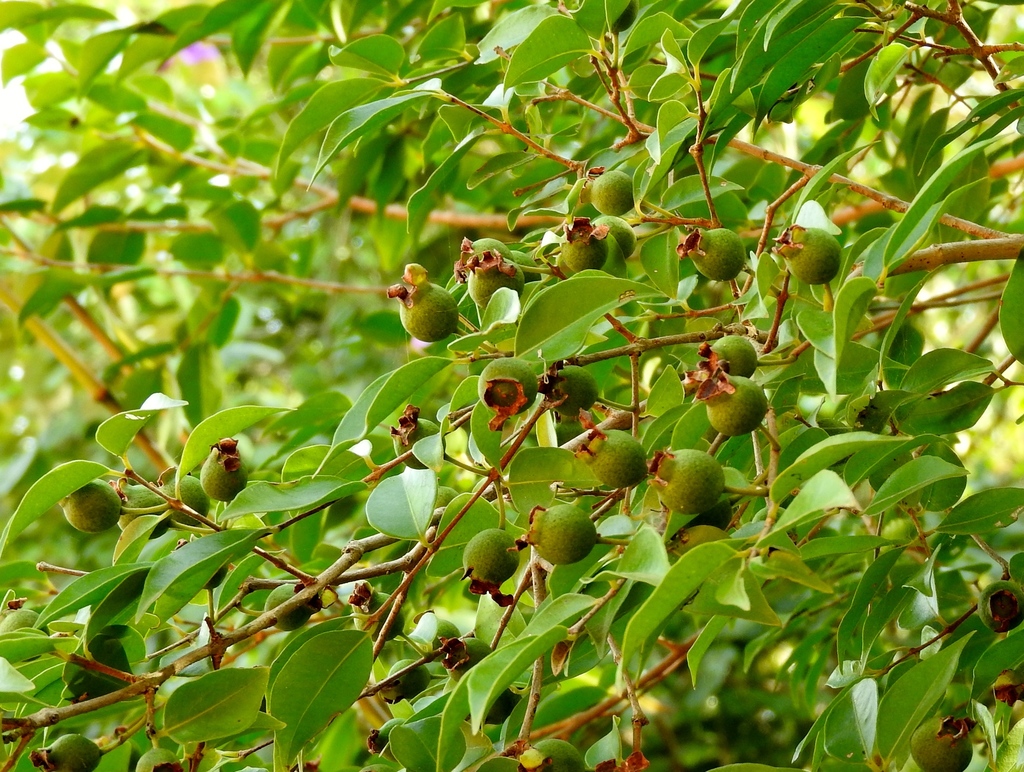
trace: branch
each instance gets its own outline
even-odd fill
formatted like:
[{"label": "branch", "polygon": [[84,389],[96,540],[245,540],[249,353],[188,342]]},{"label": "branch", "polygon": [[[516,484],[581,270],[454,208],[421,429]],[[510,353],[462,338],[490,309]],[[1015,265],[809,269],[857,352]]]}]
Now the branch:
[{"label": "branch", "polygon": [[1024,244],[1024,235],[979,241],[940,243],[914,252],[890,271],[888,275],[897,275],[924,270],[929,270],[949,264],[1007,259],[1017,259]]}]

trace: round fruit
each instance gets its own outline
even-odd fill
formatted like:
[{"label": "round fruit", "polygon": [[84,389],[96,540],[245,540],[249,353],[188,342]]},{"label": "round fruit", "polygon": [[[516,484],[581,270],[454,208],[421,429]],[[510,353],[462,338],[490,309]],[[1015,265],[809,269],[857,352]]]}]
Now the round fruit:
[{"label": "round fruit", "polygon": [[794,225],[787,229],[777,240],[776,252],[787,260],[790,272],[801,281],[808,284],[825,284],[831,281],[839,272],[841,265],[841,246],[836,238],[826,230],[815,228],[806,228]]},{"label": "round fruit", "polygon": [[1020,586],[1013,582],[1007,581],[997,581],[985,587],[979,600],[978,609],[979,615],[984,624],[992,630],[999,633],[1004,633],[1019,626],[1024,619],[1024,595]]},{"label": "round fruit", "polygon": [[[393,445],[396,456],[411,450],[414,444],[421,439],[438,434],[440,430],[440,426],[431,420],[423,418],[416,418],[414,427],[408,432],[392,430]],[[426,469],[427,466],[412,454],[404,462],[407,467],[413,469]]]},{"label": "round fruit", "polygon": [[[511,253],[513,261],[521,266],[537,268],[537,264],[527,253],[513,250]],[[525,283],[537,282],[541,280],[541,274],[533,271],[524,271],[524,279]]]},{"label": "round fruit", "polygon": [[200,474],[200,483],[205,493],[211,498],[219,501],[230,502],[245,488],[247,481],[247,472],[238,452],[236,439],[226,438],[212,446],[210,453],[203,465]]},{"label": "round fruit", "polygon": [[[387,703],[394,703],[403,700],[408,700],[418,695],[428,687],[431,679],[430,673],[425,666],[421,665],[404,674],[396,681],[381,689],[380,694]],[[396,662],[389,672],[389,677],[412,664],[415,660],[407,659]]]},{"label": "round fruit", "polygon": [[562,565],[575,563],[587,557],[597,542],[598,535],[595,525],[586,512],[571,504],[561,504],[545,509],[536,509],[527,539],[534,546],[541,557],[554,565]]},{"label": "round fruit", "polygon": [[611,33],[618,34],[629,28],[635,20],[639,11],[639,0],[630,0],[626,7],[615,21],[611,24]]},{"label": "round fruit", "polygon": [[399,284],[388,288],[388,297],[400,299],[400,317],[404,328],[413,337],[426,342],[441,341],[457,331],[459,318],[458,305],[454,297],[443,288],[428,281],[426,269],[417,264],[408,264],[405,270],[404,279],[411,287]]},{"label": "round fruit", "polygon": [[728,499],[723,497],[714,505],[709,509],[696,516],[687,524],[687,528],[693,528],[699,526],[710,526],[721,529],[725,529],[731,521],[733,516],[733,509]]},{"label": "round fruit", "polygon": [[499,586],[514,575],[519,565],[519,556],[514,537],[507,531],[495,527],[478,532],[466,545],[463,556],[463,562],[466,573],[472,580],[492,585]]},{"label": "round fruit", "polygon": [[65,517],[70,524],[79,531],[94,533],[105,531],[117,524],[121,509],[121,498],[110,485],[99,481],[92,481],[70,494],[64,501],[62,505]]},{"label": "round fruit", "polygon": [[38,751],[32,754],[32,761],[35,765],[54,772],[93,772],[98,766],[102,758],[102,754],[99,748],[94,742],[80,734],[67,734],[57,738],[49,748]]},{"label": "round fruit", "polygon": [[491,653],[491,647],[481,639],[473,637],[462,639],[463,648],[462,655],[453,666],[446,665],[449,669],[449,675],[456,680],[462,677],[462,675]]},{"label": "round fruit", "polygon": [[135,772],[182,772],[183,767],[176,754],[168,749],[160,748],[153,748],[145,753],[139,760],[135,768]]},{"label": "round fruit", "polygon": [[758,355],[752,343],[745,337],[734,335],[730,335],[719,339],[710,347],[718,357],[720,362],[728,363],[728,373],[733,376],[750,377],[756,370],[758,363]]},{"label": "round fruit", "polygon": [[559,445],[563,445],[582,434],[585,430],[580,421],[560,415],[556,418],[555,429],[556,440]]},{"label": "round fruit", "polygon": [[729,538],[728,534],[720,528],[708,525],[689,525],[676,532],[671,538],[668,545],[669,551],[681,556],[698,546],[705,543]]},{"label": "round fruit", "polygon": [[[403,606],[399,611],[397,616],[389,629],[385,640],[389,641],[403,634],[405,630],[405,610]],[[388,593],[379,591],[374,591],[367,607],[369,613],[374,613],[386,603],[390,597]],[[378,635],[382,625],[385,623],[391,612],[391,607],[381,617],[374,629],[374,638]]]},{"label": "round fruit", "polygon": [[677,253],[681,259],[689,256],[698,272],[710,279],[724,281],[735,279],[746,263],[746,251],[742,239],[733,231],[723,228],[704,230],[695,230],[688,234],[677,247]]},{"label": "round fruit", "polygon": [[[208,515],[210,508],[210,500],[202,486],[200,480],[190,475],[186,475],[179,481],[177,494],[175,488],[175,482],[173,478],[160,488],[169,498],[177,498],[188,507],[202,516]],[[174,510],[171,515],[171,521],[179,525],[190,526],[195,526],[201,523],[182,511]]]},{"label": "round fruit", "polygon": [[545,762],[538,768],[543,772],[583,772],[586,768],[583,756],[577,748],[567,741],[556,739],[546,739],[536,742],[532,748],[542,754]]},{"label": "round fruit", "polygon": [[458,491],[451,487],[445,486],[440,486],[437,490],[434,505],[435,509],[445,507],[458,495]]},{"label": "round fruit", "polygon": [[632,487],[643,481],[648,473],[646,454],[640,442],[627,432],[618,430],[609,430],[603,435],[590,439],[578,455],[587,463],[595,477],[604,485],[615,488]]},{"label": "round fruit", "polygon": [[522,293],[525,283],[525,275],[521,268],[513,261],[503,262],[502,266],[511,267],[511,275],[496,267],[484,269],[478,269],[470,273],[468,281],[468,292],[478,307],[482,309],[486,307],[492,295],[500,288],[504,287],[512,289],[518,296]]},{"label": "round fruit", "polygon": [[760,426],[767,412],[768,402],[763,390],[757,383],[745,377],[729,376],[728,380],[736,390],[732,393],[719,393],[706,401],[707,415],[712,428],[729,437],[739,436],[753,431]]},{"label": "round fruit", "polygon": [[517,706],[521,698],[510,689],[506,689],[497,698],[488,711],[484,719],[484,723],[489,724],[501,724],[510,716]]},{"label": "round fruit", "polygon": [[[319,604],[312,602],[307,602],[290,611],[279,614],[276,626],[280,630],[290,631],[302,627],[319,608]],[[295,594],[296,586],[290,583],[276,587],[267,597],[264,608],[268,612],[291,599]]]},{"label": "round fruit", "polygon": [[963,772],[970,764],[973,757],[973,751],[969,736],[971,723],[964,719],[956,719],[935,717],[925,721],[913,733],[911,739],[911,755],[923,772]]},{"label": "round fruit", "polygon": [[394,728],[405,723],[405,720],[400,718],[392,718],[383,724],[380,729],[371,731],[370,735],[367,742],[367,747],[370,753],[377,755],[382,754],[389,741],[390,735]]},{"label": "round fruit", "polygon": [[507,417],[526,411],[533,403],[537,394],[538,380],[533,370],[525,360],[507,357],[493,360],[482,370],[478,383],[478,394],[481,401],[502,416]]},{"label": "round fruit", "polygon": [[634,208],[633,183],[631,176],[623,171],[616,170],[605,172],[590,182],[590,200],[598,211],[606,215],[620,216]]},{"label": "round fruit", "polygon": [[494,257],[500,256],[503,260],[514,262],[512,252],[505,243],[493,238],[481,238],[469,243],[467,249],[464,241],[463,251],[479,257],[488,257],[485,253],[489,252]]},{"label": "round fruit", "polygon": [[17,630],[34,628],[39,616],[38,613],[32,610],[23,608],[17,610],[9,611],[0,617],[0,634],[12,632]]},{"label": "round fruit", "polygon": [[[170,506],[165,499],[143,485],[129,485],[121,490],[124,497],[121,507],[118,526],[123,530],[136,519],[144,515],[158,515],[165,514]],[[166,521],[159,523],[152,533],[152,537],[161,536],[167,529],[168,525]]]},{"label": "round fruit", "polygon": [[624,259],[628,258],[633,255],[637,244],[637,237],[631,226],[626,221],[619,217],[610,215],[602,215],[590,221],[593,226],[606,225],[609,229],[609,235],[617,245]]},{"label": "round fruit", "polygon": [[571,226],[567,225],[565,229],[566,240],[561,246],[560,251],[559,266],[564,273],[571,274],[590,269],[596,270],[603,267],[608,257],[608,239],[611,232],[596,228],[587,218],[576,218]]},{"label": "round fruit", "polygon": [[448,620],[436,618],[436,627],[434,637],[432,642],[435,649],[442,645],[442,639],[448,640],[461,637],[461,632],[455,624]]},{"label": "round fruit", "polygon": [[550,397],[553,402],[559,402],[556,408],[558,413],[572,417],[578,417],[580,410],[588,410],[593,406],[599,395],[599,389],[596,378],[590,371],[578,366],[565,366],[553,377],[554,387],[550,393]]},{"label": "round fruit", "polygon": [[724,472],[720,463],[713,457],[699,450],[685,449],[668,453],[661,459],[656,472],[657,476],[664,484],[658,488],[660,500],[668,509],[687,514],[698,514],[709,510],[717,504],[724,490],[725,482]]}]

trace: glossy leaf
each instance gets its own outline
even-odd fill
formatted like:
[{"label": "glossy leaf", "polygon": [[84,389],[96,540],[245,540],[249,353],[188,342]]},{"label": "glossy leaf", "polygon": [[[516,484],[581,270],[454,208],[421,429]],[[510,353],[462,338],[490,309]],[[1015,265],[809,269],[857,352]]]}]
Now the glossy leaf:
[{"label": "glossy leaf", "polygon": [[269,670],[263,667],[249,668],[234,667],[211,672],[179,686],[171,695],[164,709],[163,731],[180,743],[207,741],[238,734],[250,726],[257,718],[267,685]]}]

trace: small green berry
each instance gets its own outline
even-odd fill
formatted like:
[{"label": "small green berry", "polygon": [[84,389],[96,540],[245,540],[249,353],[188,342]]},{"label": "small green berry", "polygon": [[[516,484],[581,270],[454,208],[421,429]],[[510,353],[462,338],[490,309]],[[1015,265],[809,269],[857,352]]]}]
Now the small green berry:
[{"label": "small green berry", "polygon": [[588,556],[597,542],[598,536],[596,526],[586,512],[571,504],[559,504],[546,509],[535,509],[527,539],[543,559],[555,565],[560,565],[576,563]]},{"label": "small green berry", "polygon": [[794,225],[786,229],[778,239],[774,251],[786,259],[791,273],[802,282],[813,285],[829,283],[840,271],[842,247],[834,235],[823,229],[810,228]]},{"label": "small green berry", "polygon": [[641,443],[626,432],[619,430],[609,430],[603,433],[593,429],[589,438],[577,454],[588,466],[596,478],[604,485],[615,488],[632,487],[643,481],[648,473],[646,453]]},{"label": "small green berry", "polygon": [[984,624],[992,630],[998,633],[1005,633],[1019,626],[1024,619],[1024,593],[1017,583],[1009,581],[998,581],[986,586],[982,592],[979,600],[978,609],[979,616]]},{"label": "small green berry", "polygon": [[200,483],[205,493],[211,498],[219,501],[230,502],[247,486],[247,470],[240,457],[235,439],[225,438],[212,446],[210,453],[203,465],[200,474]]},{"label": "small green berry", "polygon": [[153,748],[145,753],[139,760],[135,768],[135,772],[182,772],[183,768],[180,761],[175,753],[167,749],[161,748]]},{"label": "small green berry", "polygon": [[637,238],[633,229],[626,221],[619,217],[610,215],[602,215],[591,220],[591,224],[596,227],[604,225],[608,227],[610,236],[619,249],[623,258],[626,259],[632,256],[636,248]]},{"label": "small green berry", "polygon": [[768,406],[767,398],[761,386],[748,378],[737,376],[728,376],[728,382],[734,387],[734,393],[729,393],[722,391],[706,400],[707,415],[712,428],[728,437],[732,437],[750,433],[760,426],[767,412]]},{"label": "small green berry", "polygon": [[973,756],[973,750],[969,735],[974,721],[963,719],[934,717],[922,723],[912,734],[910,743],[911,755],[923,772],[963,772],[971,763]]},{"label": "small green berry", "polygon": [[[312,615],[320,610],[319,598],[314,596],[314,599],[290,611],[279,614],[276,627],[282,630],[289,631],[297,629],[305,625]],[[269,611],[288,601],[296,594],[297,586],[290,583],[278,586],[267,597],[264,608]]]},{"label": "small green berry", "polygon": [[660,458],[656,470],[659,496],[663,505],[682,514],[697,514],[707,511],[717,504],[724,491],[725,479],[721,464],[712,456],[699,450],[685,449],[666,453]]},{"label": "small green berry", "polygon": [[18,630],[34,628],[39,617],[38,613],[30,609],[21,608],[16,610],[11,610],[0,616],[0,634],[12,632]]},{"label": "small green berry", "polygon": [[570,418],[579,417],[579,410],[589,410],[596,401],[599,395],[599,388],[595,376],[587,369],[577,366],[565,366],[554,374],[546,376],[548,383],[548,394],[551,401],[558,403],[555,409],[559,413]]},{"label": "small green berry", "polygon": [[564,227],[566,239],[560,249],[559,267],[569,275],[585,270],[596,270],[602,268],[607,260],[609,230],[604,227],[594,226],[588,218],[575,218],[573,223]]},{"label": "small green berry", "polygon": [[443,288],[428,281],[426,270],[418,264],[408,264],[403,279],[407,283],[394,285],[387,290],[388,298],[397,298],[400,302],[399,310],[402,323],[407,332],[415,338],[427,342],[434,342],[443,340],[457,331],[459,319],[458,304],[454,297]]},{"label": "small green berry", "polygon": [[689,257],[699,273],[710,279],[721,281],[728,281],[736,278],[746,263],[746,251],[742,239],[733,231],[723,228],[704,230],[693,230],[680,243],[677,248],[677,253],[681,259]]},{"label": "small green berry", "polygon": [[606,215],[620,216],[634,208],[633,181],[630,175],[620,170],[614,170],[605,172],[589,182],[590,192],[590,200],[598,211]]},{"label": "small green berry", "polygon": [[725,362],[728,366],[727,372],[732,376],[751,377],[758,367],[758,355],[752,343],[747,338],[736,335],[728,335],[712,344],[711,349],[717,356],[720,362]]},{"label": "small green berry", "polygon": [[53,772],[93,772],[99,765],[103,755],[96,743],[80,734],[66,734],[57,738],[50,747],[33,752],[30,756],[31,764]]},{"label": "small green berry", "polygon": [[473,581],[497,587],[515,574],[519,565],[519,556],[514,537],[504,529],[490,528],[479,532],[465,545],[463,556],[463,563],[466,574]]},{"label": "small green berry", "polygon": [[66,520],[77,530],[89,533],[97,533],[110,529],[116,525],[120,516],[122,502],[117,492],[109,484],[99,481],[92,481],[70,494],[62,504]]}]

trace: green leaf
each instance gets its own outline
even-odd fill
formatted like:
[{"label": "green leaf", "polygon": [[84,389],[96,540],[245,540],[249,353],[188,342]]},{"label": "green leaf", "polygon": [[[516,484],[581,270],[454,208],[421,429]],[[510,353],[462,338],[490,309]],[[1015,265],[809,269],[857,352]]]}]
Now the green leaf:
[{"label": "green leaf", "polygon": [[606,570],[597,575],[594,580],[621,578],[658,586],[670,570],[670,566],[665,546],[662,538],[654,529],[647,525],[642,525],[630,539],[620,559]]},{"label": "green leaf", "polygon": [[85,93],[96,77],[102,73],[113,59],[124,47],[132,30],[128,29],[116,29],[93,36],[84,43],[77,63],[80,91]]},{"label": "green leaf", "polygon": [[541,80],[564,67],[571,62],[593,50],[589,36],[573,19],[560,15],[544,18],[514,51],[505,76],[504,84],[506,89],[511,89],[521,84]]},{"label": "green leaf", "polygon": [[413,393],[423,387],[433,378],[451,366],[452,360],[441,357],[424,357],[410,362],[378,378],[365,389],[339,425],[334,436],[333,445],[338,446],[343,443],[360,440],[372,429],[408,400]]},{"label": "green leaf", "polygon": [[2,555],[9,542],[66,496],[99,477],[111,471],[105,466],[95,462],[80,460],[75,460],[58,465],[41,476],[28,490],[12,516],[8,519],[0,536],[0,555]]},{"label": "green leaf", "polygon": [[35,690],[35,684],[15,669],[9,661],[0,656],[0,694],[21,694]]},{"label": "green leaf", "polygon": [[478,43],[479,53],[476,64],[485,64],[499,58],[496,48],[507,51],[523,42],[537,27],[544,19],[559,15],[553,7],[541,5],[531,5],[515,11],[501,18]]},{"label": "green leaf", "polygon": [[1024,360],[1024,259],[1018,258],[1014,263],[1009,279],[1004,288],[999,309],[1000,330],[1010,353],[1017,359]]},{"label": "green leaf", "polygon": [[821,515],[826,509],[845,508],[856,512],[859,508],[856,497],[840,476],[831,470],[823,469],[816,473],[800,487],[800,491],[786,508],[773,527],[772,533],[789,530]]},{"label": "green leaf", "polygon": [[323,634],[310,639],[284,664],[268,696],[268,713],[285,724],[286,728],[275,733],[275,767],[287,768],[306,743],[324,728],[333,717],[347,710],[355,701],[370,676],[372,660],[372,643],[368,634],[359,631],[345,630]]},{"label": "green leaf", "polygon": [[894,81],[896,76],[909,56],[909,50],[904,44],[893,42],[884,46],[871,60],[864,83],[865,97],[873,112],[875,107],[887,91]]},{"label": "green leaf", "polygon": [[264,419],[288,409],[249,405],[225,409],[208,417],[196,426],[189,436],[182,452],[181,461],[177,471],[177,479],[181,479],[206,459],[212,446],[222,439],[231,437]]},{"label": "green leaf", "polygon": [[426,543],[426,535],[434,509],[437,487],[437,474],[431,470],[406,468],[400,475],[384,479],[374,488],[366,502],[365,509],[368,523],[382,533],[401,539],[410,539]]},{"label": "green leaf", "polygon": [[70,204],[91,191],[99,185],[121,175],[130,168],[140,164],[144,158],[144,152],[134,143],[122,141],[108,141],[84,154],[61,182],[51,204],[51,211],[56,215]]},{"label": "green leaf", "polygon": [[123,456],[136,436],[149,422],[153,417],[163,410],[184,406],[186,402],[172,398],[160,393],[150,395],[138,410],[119,413],[104,421],[97,429],[95,437],[98,444],[115,456]]},{"label": "green leaf", "polygon": [[147,573],[150,568],[149,564],[131,564],[105,567],[79,577],[66,586],[47,606],[40,615],[37,626],[41,627],[53,621],[64,617],[102,600],[131,575]]},{"label": "green leaf", "polygon": [[525,448],[516,454],[509,465],[507,473],[507,486],[515,507],[521,514],[526,515],[536,506],[549,507],[555,500],[555,493],[552,489],[552,483],[574,483],[582,481],[593,481],[593,477],[586,466],[569,451],[561,448],[539,448]]},{"label": "green leaf", "polygon": [[876,493],[874,498],[864,511],[864,516],[873,516],[879,514],[911,494],[939,480],[963,476],[967,474],[964,468],[932,455],[922,455],[902,465],[888,477]]},{"label": "green leaf", "polygon": [[264,667],[250,668],[231,667],[207,673],[178,687],[170,696],[165,706],[163,731],[179,743],[203,742],[239,734],[250,726],[257,719],[268,681],[269,669]]},{"label": "green leaf", "polygon": [[675,563],[650,595],[633,615],[626,628],[622,645],[623,663],[629,662],[645,646],[649,639],[661,626],[666,619],[717,569],[737,553],[726,542],[710,542],[699,545],[686,553]]},{"label": "green leaf", "polygon": [[781,501],[818,472],[831,466],[860,450],[873,446],[896,445],[905,442],[904,438],[883,436],[867,432],[851,432],[830,437],[816,444],[804,452],[789,466],[782,470],[771,488],[771,498],[776,501]]},{"label": "green leaf", "polygon": [[836,296],[833,313],[834,359],[841,363],[846,345],[851,339],[866,311],[867,307],[877,290],[874,280],[861,276],[844,282]]},{"label": "green leaf", "polygon": [[515,344],[516,356],[530,360],[540,357],[548,362],[574,355],[583,345],[591,326],[605,314],[626,303],[655,295],[655,289],[639,283],[611,277],[599,271],[583,271],[573,277],[571,282],[560,282],[533,295],[522,316]]},{"label": "green leaf", "polygon": [[195,539],[154,563],[147,577],[135,621],[141,621],[153,603],[157,602],[155,613],[159,619],[164,620],[177,612],[200,591],[221,567],[247,553],[268,531],[263,529],[247,530],[222,531]]},{"label": "green leaf", "polygon": [[253,204],[247,201],[236,201],[223,208],[210,213],[209,218],[214,225],[223,240],[240,252],[251,252],[257,245],[260,235],[260,216]]},{"label": "green leaf", "polygon": [[273,512],[290,512],[313,509],[326,503],[346,498],[364,489],[366,484],[329,476],[305,477],[280,483],[258,481],[247,486],[228,505],[221,513],[219,521],[224,523],[246,515]]},{"label": "green leaf", "polygon": [[934,655],[916,664],[894,683],[890,684],[879,704],[878,715],[877,746],[884,759],[901,767],[907,755],[910,736],[923,720],[931,715],[955,674],[960,655],[973,633],[969,633]]},{"label": "green leaf", "polygon": [[825,748],[833,757],[849,762],[865,763],[873,754],[877,725],[878,703],[878,683],[871,679],[862,679],[841,694],[836,700],[825,723]]},{"label": "green leaf", "polygon": [[910,414],[901,424],[901,430],[913,434],[931,433],[936,434],[948,434],[972,428],[986,411],[995,393],[993,388],[983,383],[971,381],[964,381],[946,391],[931,395],[918,402]]},{"label": "green leaf", "polygon": [[395,79],[405,60],[405,51],[401,43],[391,36],[383,34],[376,34],[356,39],[331,54],[331,62],[337,66],[351,68],[382,75],[389,79]]},{"label": "green leaf", "polygon": [[974,494],[956,505],[944,519],[936,530],[940,532],[965,535],[986,533],[995,529],[1005,527],[1017,521],[1021,510],[1024,506],[1024,488],[1007,487],[985,490]]},{"label": "green leaf", "polygon": [[927,393],[943,387],[954,381],[965,380],[983,375],[992,371],[992,364],[988,359],[962,350],[950,348],[940,348],[926,353],[914,362],[904,376],[900,384],[900,390],[911,392]]}]

